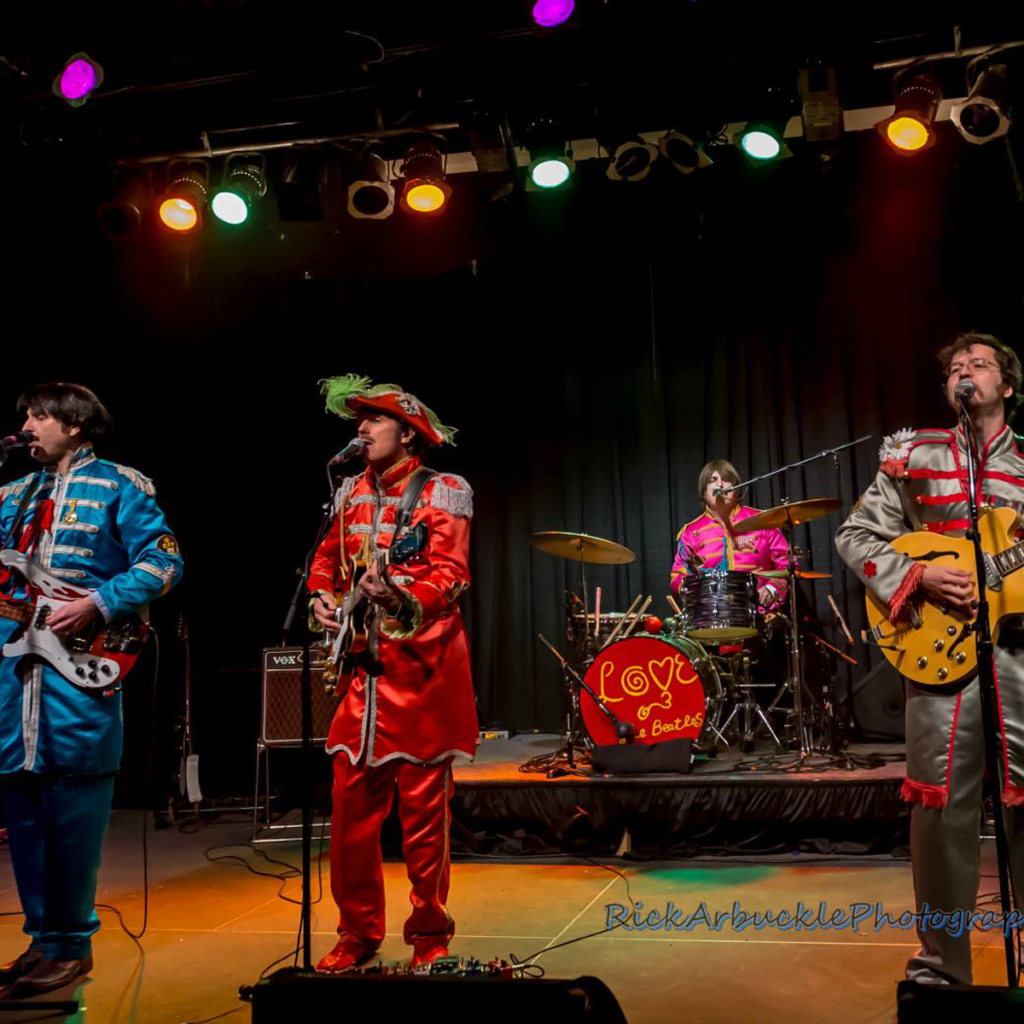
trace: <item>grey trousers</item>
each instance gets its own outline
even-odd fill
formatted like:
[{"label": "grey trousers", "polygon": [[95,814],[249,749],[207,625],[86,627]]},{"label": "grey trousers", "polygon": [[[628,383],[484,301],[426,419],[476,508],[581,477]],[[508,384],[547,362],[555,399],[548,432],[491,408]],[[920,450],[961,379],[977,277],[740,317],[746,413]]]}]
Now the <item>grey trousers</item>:
[{"label": "grey trousers", "polygon": [[[937,786],[948,784],[947,802],[943,808],[914,804],[911,821],[911,856],[917,910],[950,914],[961,910],[961,917],[975,910],[979,882],[981,813],[985,755],[978,681],[974,680],[955,695],[908,685],[907,714],[908,777]],[[917,930],[921,948],[907,963],[907,979],[924,983],[973,982],[970,930],[952,934],[956,929],[930,927],[919,919]],[[1021,734],[1024,706],[1024,651],[997,648],[996,667],[1011,770],[1011,782],[1019,782],[1022,750]],[[1011,874],[1016,893],[1024,893],[1024,806],[1003,807],[1011,854]],[[998,882],[994,879],[985,888],[998,892]]]}]

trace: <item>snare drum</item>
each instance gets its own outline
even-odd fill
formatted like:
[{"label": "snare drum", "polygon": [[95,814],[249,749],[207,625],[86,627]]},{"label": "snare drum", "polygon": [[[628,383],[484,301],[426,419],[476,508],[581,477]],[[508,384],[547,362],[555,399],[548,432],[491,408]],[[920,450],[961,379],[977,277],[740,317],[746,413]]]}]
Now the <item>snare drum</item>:
[{"label": "snare drum", "polygon": [[[713,745],[723,710],[723,690],[716,670],[705,649],[698,643],[688,638],[638,634],[623,640],[617,640],[600,653],[586,672],[585,681],[619,720],[631,722],[635,729],[635,743],[648,744],[684,738]],[[595,745],[618,744],[615,725],[585,690],[581,694],[581,709],[584,723]]]},{"label": "snare drum", "polygon": [[750,572],[731,570],[700,571],[685,578],[681,592],[683,600],[683,630],[687,637],[703,641],[724,642],[745,639],[759,635],[757,589],[756,577]]}]

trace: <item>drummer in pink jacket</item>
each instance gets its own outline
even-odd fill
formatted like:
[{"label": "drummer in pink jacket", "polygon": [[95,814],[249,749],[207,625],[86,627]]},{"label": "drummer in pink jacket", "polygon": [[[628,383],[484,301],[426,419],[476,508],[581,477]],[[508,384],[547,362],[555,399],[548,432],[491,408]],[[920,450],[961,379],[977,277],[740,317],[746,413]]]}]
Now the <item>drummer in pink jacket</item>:
[{"label": "drummer in pink jacket", "polygon": [[[698,482],[698,493],[706,505],[704,513],[685,525],[679,533],[676,552],[671,574],[671,587],[673,594],[678,595],[685,579],[695,572],[714,570],[736,570],[756,573],[757,569],[785,569],[788,563],[787,546],[781,530],[774,528],[737,534],[733,532],[733,525],[758,513],[758,509],[739,504],[739,492],[733,491],[715,495],[715,489],[739,483],[741,478],[734,466],[726,460],[712,460],[702,469]],[[787,595],[786,579],[758,577],[758,603],[766,609],[771,611],[783,605]]]}]

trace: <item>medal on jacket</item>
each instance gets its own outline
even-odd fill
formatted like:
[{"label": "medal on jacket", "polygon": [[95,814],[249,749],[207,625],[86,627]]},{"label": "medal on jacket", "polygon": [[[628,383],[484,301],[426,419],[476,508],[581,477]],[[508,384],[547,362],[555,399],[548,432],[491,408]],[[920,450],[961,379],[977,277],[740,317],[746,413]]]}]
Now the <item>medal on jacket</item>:
[{"label": "medal on jacket", "polygon": [[75,510],[77,503],[77,499],[71,499],[70,506],[63,517],[63,522],[66,524],[74,524],[78,522],[78,517]]}]

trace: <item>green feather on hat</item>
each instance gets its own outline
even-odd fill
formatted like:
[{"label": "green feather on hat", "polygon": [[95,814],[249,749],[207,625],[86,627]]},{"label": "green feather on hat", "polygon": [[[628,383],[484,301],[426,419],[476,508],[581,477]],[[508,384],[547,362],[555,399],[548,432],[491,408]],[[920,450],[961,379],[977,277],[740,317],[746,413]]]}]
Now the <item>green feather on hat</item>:
[{"label": "green feather on hat", "polygon": [[[434,432],[441,441],[454,445],[454,439],[457,429],[442,424],[434,412],[423,403],[396,384],[371,384],[370,378],[354,373],[320,380],[321,392],[326,398],[326,409],[344,419],[354,419],[358,412],[349,404],[354,398],[369,402],[385,395],[406,396],[414,401]],[[403,418],[422,434],[422,425],[417,425],[414,418],[410,415]]]}]

